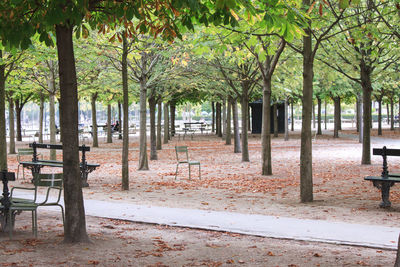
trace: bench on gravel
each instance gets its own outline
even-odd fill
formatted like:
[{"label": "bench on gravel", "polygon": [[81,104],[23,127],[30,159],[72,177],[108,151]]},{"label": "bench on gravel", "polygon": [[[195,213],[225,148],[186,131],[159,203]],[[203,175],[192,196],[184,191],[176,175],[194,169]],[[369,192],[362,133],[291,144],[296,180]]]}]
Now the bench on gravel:
[{"label": "bench on gravel", "polygon": [[372,181],[374,186],[381,190],[382,201],[379,206],[382,208],[387,208],[391,207],[391,203],[389,200],[390,193],[390,189],[395,183],[400,182],[400,174],[392,173],[389,172],[387,164],[387,156],[400,156],[400,149],[388,149],[385,145],[382,149],[378,148],[373,148],[373,155],[378,155],[382,156],[383,160],[383,167],[382,171],[381,176],[365,176],[364,180]]},{"label": "bench on gravel", "polygon": [[[49,149],[53,149],[62,150],[62,145],[56,144],[44,144],[34,142],[28,145],[33,149],[33,156],[32,161],[21,161],[20,163],[23,167],[31,170],[34,178],[34,173],[40,173],[41,168],[46,167],[44,166],[51,167],[63,167],[63,161],[51,160],[47,160],[39,159],[37,151],[38,148]],[[79,146],[79,151],[81,151],[80,173],[82,180],[82,187],[88,187],[89,185],[87,181],[88,177],[88,174],[95,170],[101,164],[91,163],[87,163],[85,153],[91,150],[89,146],[81,145],[83,146]]]}]

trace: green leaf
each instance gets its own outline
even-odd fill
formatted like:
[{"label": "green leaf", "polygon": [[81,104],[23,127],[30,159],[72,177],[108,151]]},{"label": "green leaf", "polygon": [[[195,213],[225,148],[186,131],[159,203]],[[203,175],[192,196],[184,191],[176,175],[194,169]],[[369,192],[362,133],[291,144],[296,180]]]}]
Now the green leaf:
[{"label": "green leaf", "polygon": [[340,9],[347,9],[345,8],[349,7],[349,0],[339,0],[339,5]]}]

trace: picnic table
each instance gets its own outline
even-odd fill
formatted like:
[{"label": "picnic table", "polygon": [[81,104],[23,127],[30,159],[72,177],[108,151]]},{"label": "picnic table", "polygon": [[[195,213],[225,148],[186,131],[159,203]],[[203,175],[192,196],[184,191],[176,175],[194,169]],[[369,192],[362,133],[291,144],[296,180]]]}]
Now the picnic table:
[{"label": "picnic table", "polygon": [[[20,164],[24,167],[31,170],[33,177],[35,173],[40,173],[40,171],[44,166],[51,167],[63,167],[63,162],[54,160],[42,160],[38,158],[37,150],[38,148],[53,149],[58,149],[62,150],[62,145],[54,144],[45,144],[33,142],[28,146],[33,148],[33,157],[32,161],[21,161]],[[81,145],[83,146],[79,146],[79,151],[81,151],[82,155],[80,163],[80,174],[82,181],[82,187],[88,187],[89,185],[87,181],[88,177],[88,174],[95,170],[100,164],[87,163],[86,158],[85,152],[91,151],[89,146]]]}]

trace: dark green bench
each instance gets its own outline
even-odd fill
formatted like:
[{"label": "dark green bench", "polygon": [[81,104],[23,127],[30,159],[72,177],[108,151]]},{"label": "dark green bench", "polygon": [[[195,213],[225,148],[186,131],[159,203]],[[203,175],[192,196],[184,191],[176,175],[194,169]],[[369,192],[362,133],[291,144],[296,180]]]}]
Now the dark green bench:
[{"label": "dark green bench", "polygon": [[364,180],[371,181],[375,187],[381,190],[382,201],[379,206],[382,208],[387,208],[391,207],[391,202],[389,201],[390,193],[390,189],[395,183],[400,182],[400,174],[390,173],[388,169],[387,162],[387,156],[400,156],[400,149],[388,149],[385,145],[382,149],[378,148],[373,148],[373,155],[378,155],[382,156],[383,160],[383,167],[382,171],[381,176],[368,176],[364,177]]},{"label": "dark green bench", "polygon": [[[38,159],[38,155],[37,150],[38,148],[51,149],[55,149],[62,150],[62,145],[56,144],[45,144],[35,142],[28,145],[33,149],[33,157],[32,161],[24,161],[20,162],[23,166],[31,170],[34,177],[34,173],[40,173],[40,171],[44,166],[51,167],[63,167],[63,162],[55,160],[44,160]],[[83,146],[79,146],[79,150],[82,155],[80,163],[80,173],[82,180],[82,187],[88,187],[89,185],[87,181],[88,177],[88,174],[95,170],[100,164],[87,163],[85,153],[91,150],[89,146],[81,145]]]}]

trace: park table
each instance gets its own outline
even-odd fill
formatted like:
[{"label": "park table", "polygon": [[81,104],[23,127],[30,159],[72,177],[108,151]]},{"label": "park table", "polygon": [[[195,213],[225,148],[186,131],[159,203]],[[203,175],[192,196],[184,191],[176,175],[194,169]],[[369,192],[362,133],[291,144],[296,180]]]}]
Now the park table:
[{"label": "park table", "polygon": [[188,132],[195,132],[196,130],[200,130],[201,134],[203,134],[203,132],[205,129],[206,124],[203,122],[184,122],[184,126],[183,130],[185,131],[185,135]]},{"label": "park table", "polygon": [[[11,203],[9,196],[10,196],[9,190],[8,187],[8,181],[15,181],[15,173],[13,172],[9,172],[5,170],[4,170],[0,172],[1,179],[3,184],[3,193],[1,197],[0,198],[0,204],[1,202],[0,209],[0,219],[1,229],[2,231],[6,231],[10,226],[8,220],[8,211],[10,207]],[[11,226],[12,228],[12,223]]]}]

